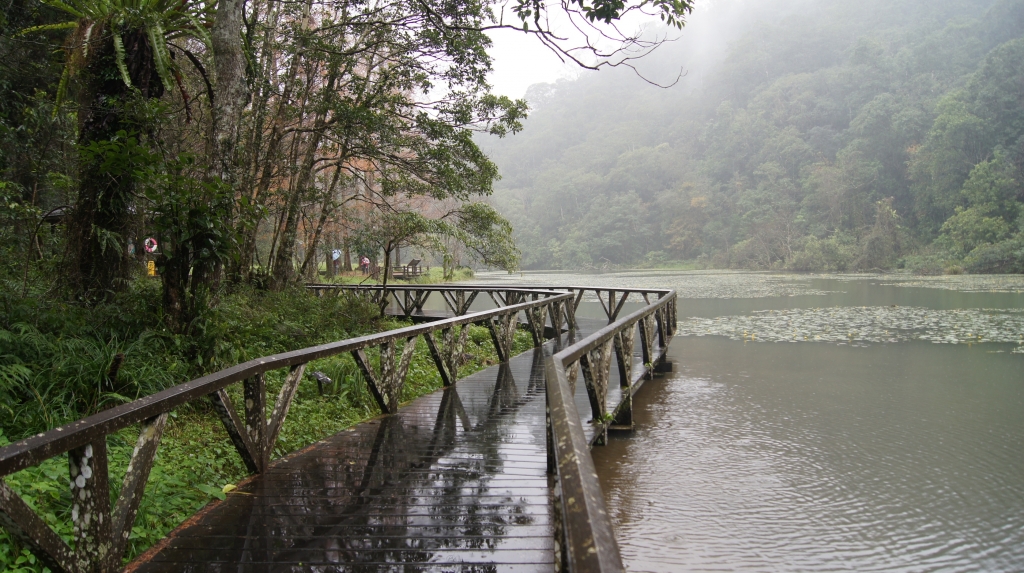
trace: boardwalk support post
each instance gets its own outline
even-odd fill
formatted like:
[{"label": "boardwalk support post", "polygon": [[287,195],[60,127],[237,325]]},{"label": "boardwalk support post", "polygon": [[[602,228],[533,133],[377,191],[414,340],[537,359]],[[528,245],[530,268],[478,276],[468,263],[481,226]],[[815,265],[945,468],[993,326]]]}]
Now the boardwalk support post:
[{"label": "boardwalk support post", "polygon": [[594,349],[581,356],[580,362],[592,411],[592,421],[599,429],[599,435],[594,443],[605,446],[607,439],[607,419],[608,415],[606,402],[609,382],[613,339],[609,339]]},{"label": "boardwalk support post", "polygon": [[626,429],[632,429],[633,425],[632,414],[632,399],[633,387],[632,383],[633,363],[633,352],[636,328],[631,326],[620,331],[614,338],[615,352],[619,375],[620,387],[623,395],[620,407],[613,422],[613,429],[619,430]]}]

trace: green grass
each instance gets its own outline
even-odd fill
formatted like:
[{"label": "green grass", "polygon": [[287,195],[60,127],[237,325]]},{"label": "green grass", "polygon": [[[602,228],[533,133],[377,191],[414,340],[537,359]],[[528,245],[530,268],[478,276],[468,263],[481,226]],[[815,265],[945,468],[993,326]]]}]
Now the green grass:
[{"label": "green grass", "polygon": [[[64,304],[32,302],[35,315],[10,303],[0,326],[0,363],[17,383],[0,382],[0,405],[8,411],[0,419],[0,446],[20,437],[79,418],[83,409],[101,409],[249,359],[406,325],[377,319],[376,310],[353,297],[313,297],[299,290],[282,293],[242,292],[226,295],[201,335],[213,344],[205,359],[190,359],[190,341],[164,332],[150,297],[160,293],[144,280],[113,305],[88,313]],[[243,480],[248,475],[220,422],[204,400],[181,408],[171,414],[131,536],[126,560],[138,555],[212,500],[224,498],[223,487]],[[325,397],[319,394],[315,381],[308,374],[302,381],[272,456],[276,458],[380,414],[352,358],[344,354],[308,363],[306,372],[321,371],[335,381]],[[67,459],[64,454],[4,479],[66,542],[71,540]],[[402,395],[403,402],[441,388],[441,380],[423,341],[418,339]],[[108,436],[111,484],[118,489],[139,433],[137,427]],[[486,328],[472,326],[465,352],[473,357],[460,367],[460,377],[498,362]],[[37,573],[46,569],[0,528],[0,571]],[[104,377],[116,353],[126,355],[118,378],[122,394],[103,387]],[[288,370],[282,369],[267,374],[268,400],[273,402]],[[515,341],[516,353],[533,347],[528,333],[518,331]],[[242,403],[241,383],[227,388],[235,404]],[[378,360],[375,349],[368,351],[372,363]]]}]

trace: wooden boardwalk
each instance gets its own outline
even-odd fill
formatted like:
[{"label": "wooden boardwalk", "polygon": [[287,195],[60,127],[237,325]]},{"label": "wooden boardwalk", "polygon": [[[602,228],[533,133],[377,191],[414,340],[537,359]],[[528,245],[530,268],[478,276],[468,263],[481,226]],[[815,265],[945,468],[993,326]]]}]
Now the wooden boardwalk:
[{"label": "wooden boardwalk", "polygon": [[[128,571],[149,572],[394,571],[552,571],[554,567],[554,527],[545,433],[545,358],[568,341],[566,336],[460,380],[456,385],[416,399],[393,415],[377,417],[275,461],[264,474],[250,479],[224,501],[210,505],[129,566]],[[577,386],[575,400],[584,423],[590,420],[590,405],[582,380]],[[613,369],[607,408],[613,412],[621,399],[617,375]],[[577,340],[607,323],[581,320]],[[585,423],[588,441],[594,431]]]}]

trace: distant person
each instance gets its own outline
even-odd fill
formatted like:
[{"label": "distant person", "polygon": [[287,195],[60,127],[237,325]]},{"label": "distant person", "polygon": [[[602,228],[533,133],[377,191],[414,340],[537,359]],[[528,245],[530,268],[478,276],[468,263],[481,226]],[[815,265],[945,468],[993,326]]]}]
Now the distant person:
[{"label": "distant person", "polygon": [[364,275],[368,274],[369,272],[370,261],[368,257],[362,256],[360,260],[360,264],[361,270]]}]

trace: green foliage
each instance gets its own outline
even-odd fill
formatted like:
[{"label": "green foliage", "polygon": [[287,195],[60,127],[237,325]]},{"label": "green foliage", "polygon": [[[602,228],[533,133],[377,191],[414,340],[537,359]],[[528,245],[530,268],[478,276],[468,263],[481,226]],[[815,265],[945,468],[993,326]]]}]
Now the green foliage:
[{"label": "green foliage", "polygon": [[855,237],[840,232],[823,239],[812,236],[807,237],[801,250],[799,250],[787,264],[788,270],[801,271],[830,272],[844,272],[853,270],[855,261],[860,253]]},{"label": "green foliage", "polygon": [[42,0],[47,4],[73,17],[75,21],[34,26],[23,30],[22,34],[61,29],[72,30],[74,41],[57,94],[58,104],[64,99],[69,79],[86,66],[91,45],[96,50],[97,37],[109,36],[115,51],[115,64],[120,78],[127,87],[134,87],[129,73],[130,57],[126,52],[124,36],[129,33],[140,33],[145,37],[156,71],[166,90],[173,90],[177,66],[167,47],[168,42],[181,38],[196,38],[210,45],[209,35],[202,19],[207,17],[215,4],[172,0]]},{"label": "green foliage", "polygon": [[1024,232],[1018,232],[1014,237],[994,244],[984,244],[977,247],[965,257],[964,262],[967,271],[973,273],[1024,273]]},{"label": "green foliage", "polygon": [[[574,0],[568,5],[577,4],[579,13],[590,22],[612,23],[629,12],[649,9],[658,14],[663,23],[682,29],[686,16],[693,10],[693,2],[689,0],[643,0],[634,4],[623,0]],[[523,31],[529,30],[532,22],[534,30],[542,27],[541,22],[547,20],[548,7],[537,0],[518,0],[512,7],[513,12],[521,21]]]},{"label": "green foliage", "polygon": [[950,245],[951,251],[956,254],[962,256],[984,244],[994,243],[1006,238],[1010,231],[1010,225],[1000,217],[989,216],[994,213],[992,207],[984,205],[965,208],[957,207],[954,215],[945,221],[941,227],[942,243]]}]

